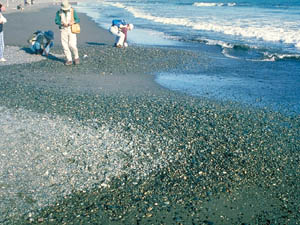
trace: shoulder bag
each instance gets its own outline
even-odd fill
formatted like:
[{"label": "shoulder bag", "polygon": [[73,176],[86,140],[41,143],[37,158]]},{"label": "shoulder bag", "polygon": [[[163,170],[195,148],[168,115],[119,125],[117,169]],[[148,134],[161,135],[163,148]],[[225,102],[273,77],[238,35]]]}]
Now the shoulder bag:
[{"label": "shoulder bag", "polygon": [[80,24],[78,23],[74,23],[74,18],[73,7],[71,10],[71,19],[73,23],[71,26],[71,32],[75,34],[79,34],[80,32]]}]

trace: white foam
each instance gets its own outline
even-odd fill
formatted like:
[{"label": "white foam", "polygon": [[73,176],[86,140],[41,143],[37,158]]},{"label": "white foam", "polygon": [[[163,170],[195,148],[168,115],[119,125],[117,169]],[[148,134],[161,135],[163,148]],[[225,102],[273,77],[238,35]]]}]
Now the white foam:
[{"label": "white foam", "polygon": [[222,6],[225,4],[223,3],[211,3],[201,2],[197,2],[193,4],[194,6],[201,7],[211,7],[218,6]]},{"label": "white foam", "polygon": [[279,27],[272,26],[270,25],[266,25],[262,27],[254,26],[239,26],[236,24],[225,24],[225,25],[217,23],[211,22],[200,22],[191,26],[196,30],[201,30],[218,32],[223,33],[227,35],[240,36],[246,38],[253,38],[262,40],[270,42],[283,42],[287,44],[292,44],[296,46],[300,46],[300,37],[297,30],[291,30]]},{"label": "white foam", "polygon": [[197,7],[216,7],[216,6],[218,7],[227,6],[231,7],[236,6],[236,3],[215,3],[199,2],[195,2],[193,5]]},{"label": "white foam", "polygon": [[236,3],[228,3],[227,5],[231,7],[236,6]]},{"label": "white foam", "polygon": [[271,61],[275,61],[277,59],[289,59],[293,58],[296,59],[300,59],[300,55],[298,54],[287,54],[273,53],[265,52],[264,55],[267,61],[269,59]]},{"label": "white foam", "polygon": [[[194,30],[210,31],[222,33],[226,35],[239,36],[239,37],[262,40],[269,42],[277,42],[294,45],[296,47],[300,48],[300,37],[297,22],[293,21],[283,23],[279,18],[275,19],[271,18],[262,20],[257,14],[257,18],[249,18],[226,20],[214,17],[210,18],[202,17],[191,18],[185,17],[170,17],[156,16],[146,11],[117,2],[118,3],[106,3],[112,6],[125,9],[135,17],[140,18],[159,23],[173,25],[189,27]],[[203,5],[212,6],[218,4],[225,4],[223,3],[205,3],[199,2],[193,4],[198,5]],[[231,7],[235,5],[235,3],[230,3]]]},{"label": "white foam", "polygon": [[204,41],[205,41],[207,45],[218,45],[222,47],[223,48],[233,48],[234,46],[235,45],[222,41],[218,40],[204,39]]},{"label": "white foam", "polygon": [[236,57],[229,54],[228,53],[225,47],[223,50],[222,48],[222,54],[227,57],[229,58],[236,59],[241,59],[238,57]]}]

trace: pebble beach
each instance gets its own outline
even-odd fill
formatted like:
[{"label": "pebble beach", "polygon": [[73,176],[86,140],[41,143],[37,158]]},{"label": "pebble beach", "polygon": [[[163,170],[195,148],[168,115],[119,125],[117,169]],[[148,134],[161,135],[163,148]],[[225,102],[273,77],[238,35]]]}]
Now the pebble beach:
[{"label": "pebble beach", "polygon": [[[8,60],[0,65],[0,224],[198,224],[300,224],[300,157],[299,153],[300,139],[300,115],[285,115],[272,110],[246,107],[237,103],[189,96],[163,88],[153,81],[156,72],[169,72],[209,64],[209,58],[197,52],[172,48],[131,46],[125,49],[113,48],[113,38],[107,31],[100,28],[84,14],[80,14],[82,33],[77,37],[81,62],[79,66],[64,67],[64,58],[59,36],[59,31],[54,22],[54,16],[59,7],[50,3],[48,7],[25,8],[23,12],[9,12],[5,15],[8,21],[5,27],[5,56]],[[26,39],[37,29],[51,29],[55,31],[55,45],[49,58],[29,54]]]}]

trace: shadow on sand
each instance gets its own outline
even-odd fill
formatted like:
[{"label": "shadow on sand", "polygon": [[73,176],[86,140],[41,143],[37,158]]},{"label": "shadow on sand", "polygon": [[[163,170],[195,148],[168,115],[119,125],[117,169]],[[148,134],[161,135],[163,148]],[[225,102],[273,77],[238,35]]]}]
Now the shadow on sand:
[{"label": "shadow on sand", "polygon": [[[61,58],[56,57],[55,55],[50,54],[46,57],[47,56],[43,56],[51,60],[61,62],[65,62],[65,60]],[[27,53],[32,55],[36,55],[35,54],[30,48],[29,48],[24,47],[20,49]]]},{"label": "shadow on sand", "polygon": [[103,46],[108,45],[104,43],[90,42],[85,42],[89,45],[98,46]]}]

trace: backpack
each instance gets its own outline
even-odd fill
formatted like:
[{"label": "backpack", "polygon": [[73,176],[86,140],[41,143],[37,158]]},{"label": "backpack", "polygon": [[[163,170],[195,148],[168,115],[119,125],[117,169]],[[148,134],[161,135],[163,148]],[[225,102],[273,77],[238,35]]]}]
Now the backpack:
[{"label": "backpack", "polygon": [[112,21],[112,26],[115,26],[120,27],[120,25],[126,25],[126,24],[125,20],[115,19],[113,20]]},{"label": "backpack", "polygon": [[28,43],[33,44],[37,41],[41,43],[42,43],[43,39],[43,32],[38,30],[39,31],[34,32],[32,36],[28,39]]}]

